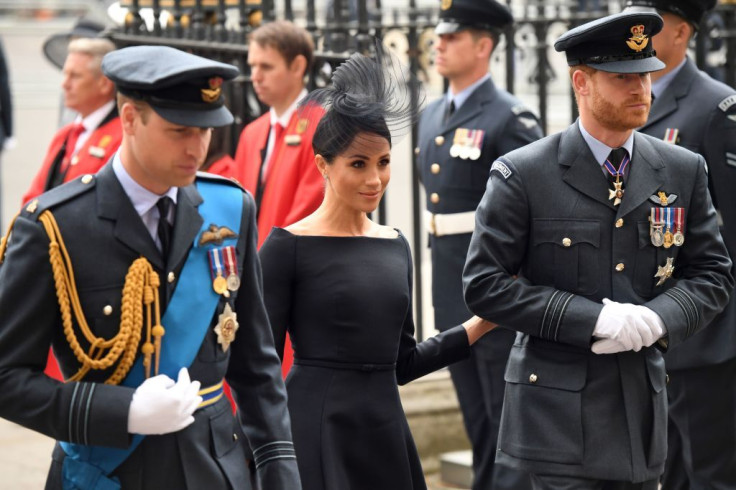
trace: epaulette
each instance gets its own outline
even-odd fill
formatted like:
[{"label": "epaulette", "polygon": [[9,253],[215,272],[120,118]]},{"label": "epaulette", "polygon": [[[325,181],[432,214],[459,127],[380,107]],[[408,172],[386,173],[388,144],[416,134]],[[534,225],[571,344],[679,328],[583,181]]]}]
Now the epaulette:
[{"label": "epaulette", "polygon": [[35,220],[39,217],[42,212],[55,207],[95,188],[96,184],[96,177],[92,174],[85,174],[63,185],[50,190],[25,204],[20,212],[22,216]]},{"label": "epaulette", "polygon": [[196,179],[205,180],[211,182],[220,183],[229,185],[237,187],[245,192],[245,188],[238,180],[233,177],[229,177],[229,178],[208,172],[198,171],[196,175]]},{"label": "epaulette", "polygon": [[718,104],[718,108],[724,112],[724,113],[728,112],[731,107],[735,105],[736,105],[736,94],[734,94],[729,96],[724,99]]}]

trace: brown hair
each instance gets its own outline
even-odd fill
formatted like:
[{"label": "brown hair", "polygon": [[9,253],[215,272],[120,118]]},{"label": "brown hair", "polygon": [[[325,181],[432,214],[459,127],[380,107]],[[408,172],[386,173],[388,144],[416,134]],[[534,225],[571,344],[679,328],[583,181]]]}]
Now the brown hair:
[{"label": "brown hair", "polygon": [[298,55],[304,56],[307,62],[305,70],[305,74],[309,72],[313,62],[313,58],[314,44],[312,38],[306,30],[288,21],[280,20],[266,23],[252,32],[249,39],[262,47],[271,47],[280,53],[290,66],[292,62]]},{"label": "brown hair", "polygon": [[121,112],[122,106],[126,103],[132,104],[140,115],[142,121],[145,126],[148,122],[150,111],[152,110],[151,106],[147,103],[141,100],[135,99],[122,94],[118,92],[117,97],[117,102],[118,112]]}]

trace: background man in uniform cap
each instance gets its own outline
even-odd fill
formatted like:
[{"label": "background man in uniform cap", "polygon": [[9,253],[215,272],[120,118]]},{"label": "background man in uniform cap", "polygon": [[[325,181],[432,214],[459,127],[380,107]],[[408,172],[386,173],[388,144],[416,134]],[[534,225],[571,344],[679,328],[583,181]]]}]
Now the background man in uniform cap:
[{"label": "background man in uniform cap", "polygon": [[[639,131],[698,153],[704,157],[707,164],[711,195],[721,220],[721,233],[732,258],[736,255],[736,111],[736,90],[713,79],[698,69],[687,53],[689,41],[693,38],[706,12],[715,6],[716,0],[629,0],[626,10],[657,11],[665,21],[662,31],[651,39],[658,56],[666,65],[664,69],[652,74],[652,92],[654,99],[648,120]],[[683,345],[668,352],[665,359],[670,381],[667,387],[670,404],[669,410],[668,455],[663,483],[664,490],[736,489],[736,363],[736,301],[733,296],[728,305],[706,330]]]},{"label": "background man in uniform cap", "polygon": [[68,49],[69,53],[64,64],[62,86],[64,93],[64,106],[77,112],[75,121],[60,128],[50,143],[45,157],[29,188],[23,196],[23,203],[54,187],[88,173],[96,173],[118,149],[122,138],[122,131],[115,101],[115,88],[113,82],[104,75],[101,69],[102,58],[116,48],[109,39],[95,38],[81,38],[70,41]]},{"label": "background man in uniform cap", "polygon": [[[166,47],[138,46],[109,53],[103,61],[103,72],[116,83],[123,134],[121,149],[97,175],[86,175],[30,201],[15,222],[8,240],[0,248],[0,311],[0,416],[60,440],[55,449],[46,489],[251,488],[245,455],[246,435],[253,447],[257,479],[262,489],[300,490],[283,382],[262,298],[260,268],[256,251],[255,208],[251,197],[230,181],[196,173],[206,153],[212,128],[232,123],[233,118],[225,106],[220,84],[237,75],[237,68]],[[43,373],[48,347],[52,344],[67,383],[47,378]],[[234,418],[222,390],[223,377],[229,384],[238,403],[239,418]],[[110,346],[107,339],[122,339],[123,344]]]},{"label": "background man in uniform cap", "polygon": [[557,51],[565,51],[581,118],[566,130],[499,158],[493,165],[486,192],[480,204],[464,274],[465,300],[473,313],[518,331],[506,372],[507,381],[496,462],[531,471],[535,489],[656,489],[666,456],[667,399],[663,351],[676,347],[708,324],[726,305],[734,284],[729,257],[718,230],[716,215],[708,193],[704,158],[633,130],[646,122],[651,98],[649,72],[664,68],[651,47],[651,37],[662,28],[662,19],[655,13],[622,13],[593,21],[564,33],[555,43]]},{"label": "background man in uniform cap", "polygon": [[[482,195],[491,165],[497,157],[540,138],[543,134],[535,116],[515,97],[495,86],[489,73],[490,56],[497,45],[502,29],[514,21],[507,7],[493,0],[454,0],[442,2],[439,23],[435,30],[438,36],[435,62],[438,72],[448,80],[449,88],[445,96],[431,103],[424,112],[420,121],[417,160],[426,193],[426,215],[432,261],[432,292],[436,328],[443,331],[461,322],[470,315],[462,297],[462,272],[474,223],[473,215]],[[496,329],[473,346],[471,358],[449,367],[458,396],[467,432],[473,448],[474,489],[530,489],[528,476],[521,472],[494,465],[499,422],[504,390],[503,372],[514,335],[510,330]]]}]

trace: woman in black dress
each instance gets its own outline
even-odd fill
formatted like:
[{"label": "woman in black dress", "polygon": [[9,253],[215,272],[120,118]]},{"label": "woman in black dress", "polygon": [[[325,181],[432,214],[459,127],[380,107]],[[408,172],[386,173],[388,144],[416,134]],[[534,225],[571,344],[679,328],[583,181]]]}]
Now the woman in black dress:
[{"label": "woman in black dress", "polygon": [[284,229],[274,228],[260,250],[266,304],[277,348],[282,356],[286,332],[290,334],[295,354],[294,364],[286,380],[294,443],[304,490],[413,490],[426,489],[420,462],[403,412],[397,386],[469,356],[469,346],[495,325],[475,317],[422,343],[415,342],[412,309],[412,260],[408,243],[400,231],[371,222],[367,214],[375,210],[390,180],[391,128],[407,127],[414,121],[410,109],[402,107],[388,56],[379,51],[376,61],[357,54],[335,71],[332,86],[312,93],[306,103],[322,105],[326,110],[313,138],[316,164],[325,179],[325,198],[319,209],[303,220]]}]

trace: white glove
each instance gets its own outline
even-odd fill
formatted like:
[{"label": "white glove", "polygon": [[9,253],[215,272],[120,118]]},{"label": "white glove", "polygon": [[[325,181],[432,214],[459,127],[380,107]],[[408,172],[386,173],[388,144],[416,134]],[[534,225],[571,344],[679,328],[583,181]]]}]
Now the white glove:
[{"label": "white glove", "polygon": [[159,375],[146,380],[135,391],[129,408],[128,421],[128,432],[147,435],[172,433],[183,429],[194,422],[193,414],[203,399],[198,394],[200,387],[200,381],[190,381],[187,368],[183,368],[179,371],[177,383],[165,375]]},{"label": "white glove", "polygon": [[15,137],[11,136],[6,138],[5,139],[3,143],[3,150],[10,150],[14,149],[17,145],[17,143]]},{"label": "white glove", "polygon": [[605,298],[603,302],[604,306],[600,313],[593,333],[594,337],[610,340],[614,342],[595,342],[591,348],[596,353],[611,353],[631,350],[638,351],[643,347],[647,347],[663,336],[665,331],[663,322],[657,314],[644,306],[629,304],[620,304]]},{"label": "white glove", "polygon": [[611,354],[620,352],[624,352],[628,350],[622,344],[615,340],[611,339],[602,339],[594,342],[591,347],[592,352],[596,354]]}]

